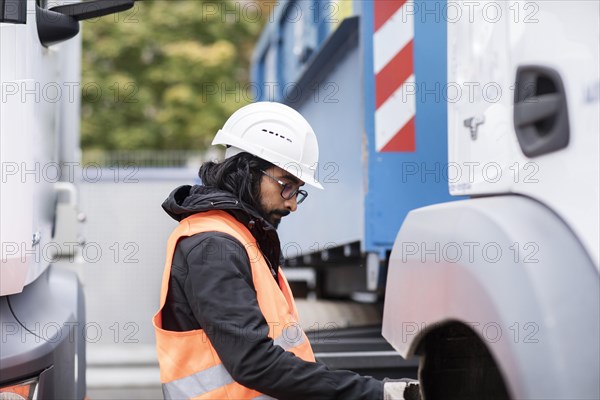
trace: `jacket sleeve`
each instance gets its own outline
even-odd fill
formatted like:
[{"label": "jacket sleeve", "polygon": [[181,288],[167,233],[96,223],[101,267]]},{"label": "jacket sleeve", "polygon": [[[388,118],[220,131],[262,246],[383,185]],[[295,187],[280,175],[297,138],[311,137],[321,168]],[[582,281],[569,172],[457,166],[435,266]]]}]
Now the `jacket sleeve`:
[{"label": "jacket sleeve", "polygon": [[247,253],[239,242],[231,236],[219,234],[215,235],[204,235],[201,241],[189,249],[186,256],[188,271],[184,286],[185,293],[197,321],[204,330],[227,370],[238,383],[278,399],[371,399],[378,400],[383,398],[383,382],[369,377],[363,377],[351,371],[330,370],[322,363],[307,362],[275,345],[267,335],[269,328],[260,310],[257,300]]}]

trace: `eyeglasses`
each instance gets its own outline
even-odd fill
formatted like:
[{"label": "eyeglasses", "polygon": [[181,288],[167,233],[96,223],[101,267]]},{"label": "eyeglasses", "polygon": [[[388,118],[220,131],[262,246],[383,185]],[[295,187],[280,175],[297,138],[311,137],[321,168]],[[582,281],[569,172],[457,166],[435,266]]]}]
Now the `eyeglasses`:
[{"label": "eyeglasses", "polygon": [[294,185],[288,184],[274,177],[263,170],[260,170],[262,173],[272,179],[280,185],[281,185],[282,189],[281,194],[280,192],[282,198],[288,200],[295,196],[296,196],[296,203],[301,204],[305,200],[308,195],[306,191],[299,189],[299,187],[295,187]]}]

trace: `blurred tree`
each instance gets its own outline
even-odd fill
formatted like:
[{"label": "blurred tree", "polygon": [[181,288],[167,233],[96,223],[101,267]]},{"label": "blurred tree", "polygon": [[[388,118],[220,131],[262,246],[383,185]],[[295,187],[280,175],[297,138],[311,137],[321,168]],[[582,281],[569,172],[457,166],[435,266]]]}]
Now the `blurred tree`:
[{"label": "blurred tree", "polygon": [[234,110],[252,101],[248,72],[253,48],[271,8],[263,1],[152,0],[148,1],[137,1],[133,9],[116,15],[97,19],[83,25],[82,131],[81,143],[84,149],[122,150],[143,149],[173,149],[200,150],[207,147],[215,133]]}]

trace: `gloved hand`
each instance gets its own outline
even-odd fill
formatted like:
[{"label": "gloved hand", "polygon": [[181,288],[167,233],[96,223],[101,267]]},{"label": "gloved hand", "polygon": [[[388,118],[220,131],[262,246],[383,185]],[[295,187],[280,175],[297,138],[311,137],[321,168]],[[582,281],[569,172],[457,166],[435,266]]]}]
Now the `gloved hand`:
[{"label": "gloved hand", "polygon": [[392,380],[388,379],[384,380],[384,396],[383,400],[421,400],[421,397],[419,385],[419,381],[405,378],[406,379]]}]

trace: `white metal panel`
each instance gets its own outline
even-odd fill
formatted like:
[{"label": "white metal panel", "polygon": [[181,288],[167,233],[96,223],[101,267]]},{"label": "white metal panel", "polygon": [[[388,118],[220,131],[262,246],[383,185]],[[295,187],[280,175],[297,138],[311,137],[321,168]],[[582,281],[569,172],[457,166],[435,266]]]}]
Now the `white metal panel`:
[{"label": "white metal panel", "polygon": [[[2,51],[2,57],[0,57],[0,76],[2,82],[14,80],[16,79],[15,74],[15,65],[14,60],[16,56],[15,53],[16,51],[15,44],[17,33],[17,27],[21,30],[26,28],[14,24],[0,23],[0,48]],[[5,93],[6,87],[1,86],[2,93]],[[0,118],[2,118],[1,114]]]},{"label": "white metal panel", "polygon": [[[2,245],[3,277],[12,276],[3,283],[3,294],[7,294],[4,290],[4,284],[10,286],[9,292],[21,291],[23,286],[35,280],[53,260],[52,228],[56,195],[52,185],[62,178],[57,162],[58,158],[59,106],[61,102],[68,102],[69,98],[59,64],[61,46],[43,47],[39,41],[36,22],[35,1],[28,0],[27,25],[1,24],[1,75],[2,95],[0,113],[2,147],[1,151],[2,175]],[[69,133],[78,135],[77,130]],[[80,115],[72,115],[77,120]]]},{"label": "white metal panel", "polygon": [[534,182],[518,179],[512,191],[526,194],[539,199],[548,205],[568,223],[590,253],[595,264],[599,269],[600,223],[599,207],[600,157],[600,3],[596,1],[579,1],[561,2],[545,1],[539,3],[538,8],[530,9],[529,14],[535,20],[525,25],[512,24],[511,33],[511,54],[515,70],[519,65],[542,64],[554,69],[560,74],[565,88],[569,115],[570,139],[568,147],[560,151],[528,160],[534,162],[537,173]]},{"label": "white metal panel", "polygon": [[[509,191],[511,183],[508,175],[501,172],[510,166],[514,153],[519,149],[512,127],[512,94],[509,90],[512,78],[507,39],[508,20],[506,16],[509,4],[494,2],[480,2],[472,14],[472,19],[464,15],[457,23],[448,23],[448,54],[449,156],[449,183],[451,194],[456,195],[479,193],[499,193]],[[495,22],[489,19],[483,11],[489,9],[488,4],[499,7],[505,17]],[[477,126],[476,139],[472,139],[471,132],[463,123],[470,118],[486,121]]]},{"label": "white metal panel", "polygon": [[[475,195],[501,193],[518,193],[533,197],[549,206],[569,224],[583,243],[597,266],[599,265],[599,158],[599,93],[600,3],[587,1],[563,2],[546,1],[538,2],[481,2],[473,11],[474,22],[464,17],[457,22],[448,24],[449,78],[449,98],[453,99],[453,84],[462,91],[456,101],[449,101],[449,185],[452,195]],[[518,143],[513,124],[513,108],[517,67],[529,65],[545,66],[556,70],[562,79],[566,91],[570,129],[570,141],[567,147],[549,154],[530,158],[524,155]],[[475,118],[482,122],[476,129],[476,139],[472,138],[464,120]],[[502,11],[498,20],[485,12],[487,3]],[[497,96],[495,88],[500,88],[501,94]]]},{"label": "white metal panel", "polygon": [[[4,95],[0,105],[0,154],[0,158],[2,170],[0,197],[0,208],[2,255],[0,272],[2,277],[2,290],[1,295],[20,292],[25,284],[25,279],[35,259],[33,255],[27,253],[33,250],[32,246],[33,232],[33,204],[35,185],[35,179],[28,179],[24,172],[24,167],[33,163],[31,148],[33,143],[31,118],[33,103],[22,103],[19,92],[12,95]],[[18,88],[31,86],[34,81],[6,81],[2,80],[2,88]]]},{"label": "white metal panel", "polygon": [[36,247],[35,258],[28,273],[26,284],[34,281],[54,260],[53,255],[54,245],[52,237],[52,226],[54,217],[56,194],[53,186],[60,178],[57,161],[58,111],[61,102],[68,100],[68,96],[64,96],[65,88],[63,76],[59,69],[60,53],[60,46],[42,47],[39,40],[34,9],[36,3],[29,1],[28,9],[27,33],[21,38],[20,49],[25,64],[19,67],[33,83],[23,94],[23,102],[27,104],[28,113],[26,117],[31,125],[32,144],[30,148],[27,169],[33,172],[26,177],[26,182],[35,181],[31,211],[33,217],[32,224],[33,233],[39,235],[40,241]]}]

